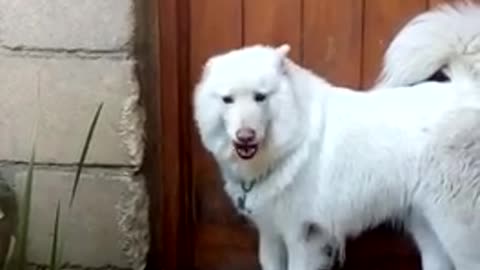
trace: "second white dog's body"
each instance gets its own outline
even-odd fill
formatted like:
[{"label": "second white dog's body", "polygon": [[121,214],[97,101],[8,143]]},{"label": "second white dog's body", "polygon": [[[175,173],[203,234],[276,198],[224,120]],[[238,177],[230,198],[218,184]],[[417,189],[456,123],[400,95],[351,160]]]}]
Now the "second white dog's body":
[{"label": "second white dog's body", "polygon": [[[204,145],[215,157],[222,171],[226,190],[237,207],[254,221],[260,232],[260,260],[264,270],[306,270],[327,269],[332,265],[333,257],[330,252],[320,252],[316,257],[309,240],[314,232],[321,247],[331,246],[339,248],[342,253],[345,239],[391,218],[401,218],[421,249],[423,270],[476,270],[480,268],[480,201],[480,90],[477,86],[475,66],[459,65],[450,68],[452,83],[422,83],[412,87],[389,88],[364,93],[334,87],[286,58],[288,47],[271,48],[256,46],[230,52],[210,59],[195,93],[195,117]],[[309,227],[310,223],[317,224],[316,230]]]}]

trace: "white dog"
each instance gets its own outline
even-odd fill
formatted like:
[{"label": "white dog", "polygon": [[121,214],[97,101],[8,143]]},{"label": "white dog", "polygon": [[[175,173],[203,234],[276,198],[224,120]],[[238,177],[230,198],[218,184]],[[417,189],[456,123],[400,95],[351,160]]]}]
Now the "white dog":
[{"label": "white dog", "polygon": [[[480,57],[480,8],[464,5],[456,9],[446,8],[417,17],[400,32],[387,55],[386,67],[381,85],[415,85],[367,92],[359,92],[334,86],[288,59],[289,45],[274,48],[256,45],[215,56],[208,60],[194,94],[194,115],[203,144],[214,156],[221,170],[227,192],[239,210],[253,220],[259,231],[259,259],[264,270],[306,270],[329,269],[335,256],[333,251],[338,249],[342,258],[345,239],[391,218],[401,219],[417,241],[422,254],[423,270],[475,270],[480,269],[480,124],[480,88],[477,83],[476,74]],[[443,83],[433,82],[419,83],[443,67],[451,81]]]}]

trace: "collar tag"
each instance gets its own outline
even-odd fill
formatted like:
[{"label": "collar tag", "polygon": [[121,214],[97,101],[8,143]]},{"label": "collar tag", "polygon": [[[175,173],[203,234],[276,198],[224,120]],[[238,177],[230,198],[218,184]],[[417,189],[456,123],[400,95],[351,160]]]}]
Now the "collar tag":
[{"label": "collar tag", "polygon": [[256,183],[257,182],[256,179],[252,181],[249,183],[245,183],[247,182],[242,181],[241,186],[242,190],[244,193],[245,194],[249,193],[252,190]]},{"label": "collar tag", "polygon": [[254,187],[257,182],[256,178],[255,180],[252,181],[248,183],[244,181],[241,182],[241,188],[243,192],[243,194],[238,197],[237,200],[237,207],[241,210],[246,212],[250,214],[251,212],[251,210],[247,209],[245,205],[248,193],[252,191]]}]

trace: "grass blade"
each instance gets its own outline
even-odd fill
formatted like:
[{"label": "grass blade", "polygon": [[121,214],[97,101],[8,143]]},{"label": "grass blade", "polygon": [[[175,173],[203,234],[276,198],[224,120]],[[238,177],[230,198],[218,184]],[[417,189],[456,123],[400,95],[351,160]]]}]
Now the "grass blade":
[{"label": "grass blade", "polygon": [[62,267],[63,258],[63,254],[65,243],[65,238],[60,236],[62,235],[60,233],[59,238],[59,244],[57,258],[56,268],[53,269],[56,270],[60,270]]},{"label": "grass blade", "polygon": [[28,171],[24,191],[23,200],[20,211],[21,214],[19,222],[19,226],[17,234],[18,241],[15,245],[14,260],[14,265],[15,269],[21,270],[26,269],[27,263],[27,253],[28,239],[30,219],[31,203],[32,191],[34,175],[35,153],[35,143],[34,143],[28,167]]},{"label": "grass blade", "polygon": [[52,270],[57,270],[60,263],[59,263],[57,255],[58,253],[58,248],[60,232],[60,213],[61,209],[60,200],[57,205],[55,218],[54,227],[54,231],[51,248],[50,253],[50,260],[49,269]]},{"label": "grass blade", "polygon": [[88,151],[92,137],[102,109],[103,107],[103,101],[98,107],[96,111],[88,132],[87,137],[84,144],[79,162],[76,173],[72,190],[71,194],[69,207],[71,208],[75,197],[79,182],[81,173]]}]

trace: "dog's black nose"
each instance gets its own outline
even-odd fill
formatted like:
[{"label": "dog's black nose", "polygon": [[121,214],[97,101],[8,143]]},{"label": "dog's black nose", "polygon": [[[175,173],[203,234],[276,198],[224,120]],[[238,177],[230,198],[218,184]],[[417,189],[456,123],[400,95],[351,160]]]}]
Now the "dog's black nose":
[{"label": "dog's black nose", "polygon": [[250,143],[254,141],[256,136],[255,130],[254,130],[250,128],[240,128],[236,133],[236,137],[239,142],[244,143]]}]

